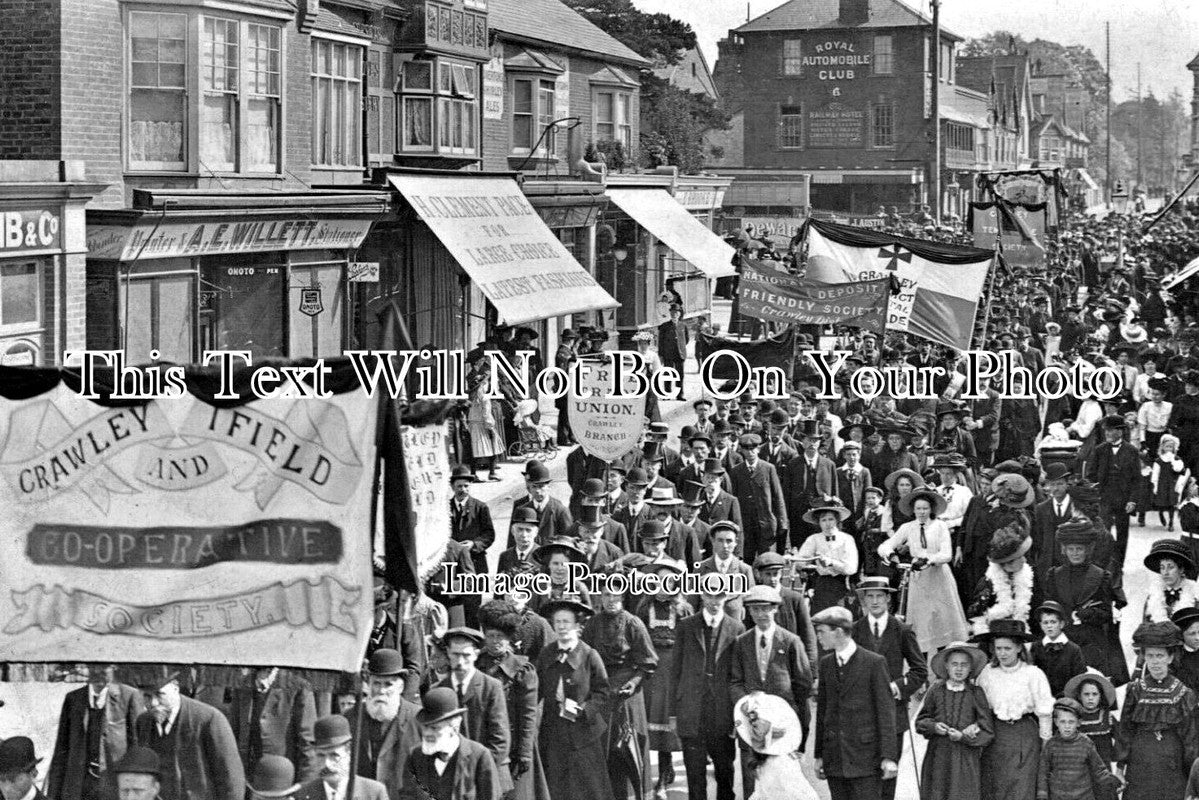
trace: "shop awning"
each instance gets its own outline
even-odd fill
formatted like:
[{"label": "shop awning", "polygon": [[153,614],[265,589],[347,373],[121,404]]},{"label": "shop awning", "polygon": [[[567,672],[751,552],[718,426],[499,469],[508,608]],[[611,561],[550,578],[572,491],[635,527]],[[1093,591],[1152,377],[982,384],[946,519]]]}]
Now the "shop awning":
[{"label": "shop awning", "polygon": [[571,254],[538,215],[513,178],[505,176],[473,176],[464,173],[452,175],[389,174],[388,181],[405,198],[497,310],[501,322],[512,325],[592,310],[613,308],[619,305]]},{"label": "shop awning", "polygon": [[1199,273],[1199,257],[1191,261],[1180,270],[1165,280],[1162,285],[1164,289],[1170,289],[1198,273]]},{"label": "shop awning", "polygon": [[731,264],[736,251],[694,217],[664,189],[610,188],[606,191],[611,201],[678,255],[712,279],[733,275],[737,272]]}]

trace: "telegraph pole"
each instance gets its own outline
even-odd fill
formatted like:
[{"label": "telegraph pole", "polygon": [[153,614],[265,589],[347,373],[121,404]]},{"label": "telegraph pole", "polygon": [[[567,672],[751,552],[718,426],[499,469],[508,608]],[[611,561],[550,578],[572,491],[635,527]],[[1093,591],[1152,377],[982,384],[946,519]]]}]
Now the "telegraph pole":
[{"label": "telegraph pole", "polygon": [[1144,127],[1141,73],[1141,65],[1138,61],[1137,68],[1137,188],[1143,187],[1143,172],[1142,168],[1143,152],[1143,125]]},{"label": "telegraph pole", "polygon": [[1111,60],[1110,37],[1110,20],[1106,24],[1106,82],[1107,86],[1106,99],[1106,155],[1105,178],[1105,199],[1110,210],[1111,204],[1112,178],[1112,166],[1111,145],[1112,141],[1111,124]]},{"label": "telegraph pole", "polygon": [[933,152],[931,181],[933,216],[939,225],[942,217],[941,180],[941,137],[939,107],[941,61],[940,16],[941,0],[931,0],[933,22],[932,67],[932,84],[931,95],[933,134]]}]

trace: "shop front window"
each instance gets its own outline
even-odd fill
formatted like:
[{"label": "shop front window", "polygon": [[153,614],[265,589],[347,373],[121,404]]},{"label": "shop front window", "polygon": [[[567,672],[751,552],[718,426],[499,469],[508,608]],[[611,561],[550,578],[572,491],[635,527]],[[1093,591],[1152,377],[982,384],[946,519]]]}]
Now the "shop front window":
[{"label": "shop front window", "polygon": [[287,295],[287,268],[272,255],[258,257],[205,257],[201,263],[201,277],[207,291],[204,326],[206,330],[205,349],[248,350],[255,361],[265,358],[285,356],[284,320],[288,311],[284,305]]},{"label": "shop front window", "polygon": [[120,294],[122,304],[121,323],[125,332],[124,349],[127,359],[132,363],[149,363],[151,351],[158,350],[160,361],[186,364],[194,362],[193,340],[195,284],[193,274],[182,273],[178,275],[127,279]]},{"label": "shop front window", "polygon": [[15,326],[25,327],[36,326],[41,322],[40,270],[38,261],[11,263],[0,263],[0,332]]},{"label": "shop front window", "polygon": [[[344,348],[344,325],[346,305],[346,293],[343,278],[345,262],[339,262],[319,264],[292,264],[289,297],[290,343],[289,354],[292,358],[341,356]],[[308,303],[303,303],[301,297],[305,289],[316,290],[320,302],[315,304],[310,291]],[[306,308],[309,313],[304,313],[300,308]],[[292,254],[300,258],[304,254]]]}]

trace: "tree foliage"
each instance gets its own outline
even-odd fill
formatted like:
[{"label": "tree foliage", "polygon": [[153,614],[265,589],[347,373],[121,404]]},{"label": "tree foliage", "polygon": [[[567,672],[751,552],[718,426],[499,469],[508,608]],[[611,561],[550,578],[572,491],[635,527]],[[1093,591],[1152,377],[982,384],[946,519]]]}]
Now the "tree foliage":
[{"label": "tree foliage", "polygon": [[687,23],[662,13],[646,13],[637,9],[631,0],[563,0],[566,5],[635,52],[659,67],[677,63],[686,51],[696,46],[696,35]]}]

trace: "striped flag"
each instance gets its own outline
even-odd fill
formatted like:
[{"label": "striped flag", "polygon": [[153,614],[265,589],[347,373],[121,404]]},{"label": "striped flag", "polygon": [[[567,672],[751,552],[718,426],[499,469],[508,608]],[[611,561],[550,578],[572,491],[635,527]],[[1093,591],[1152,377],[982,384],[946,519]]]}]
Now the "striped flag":
[{"label": "striped flag", "polygon": [[899,282],[899,294],[891,298],[886,328],[909,333],[962,351],[969,348],[979,301],[994,260],[993,251],[904,238],[812,220],[807,225],[807,280],[828,283],[860,282],[892,276]]}]

